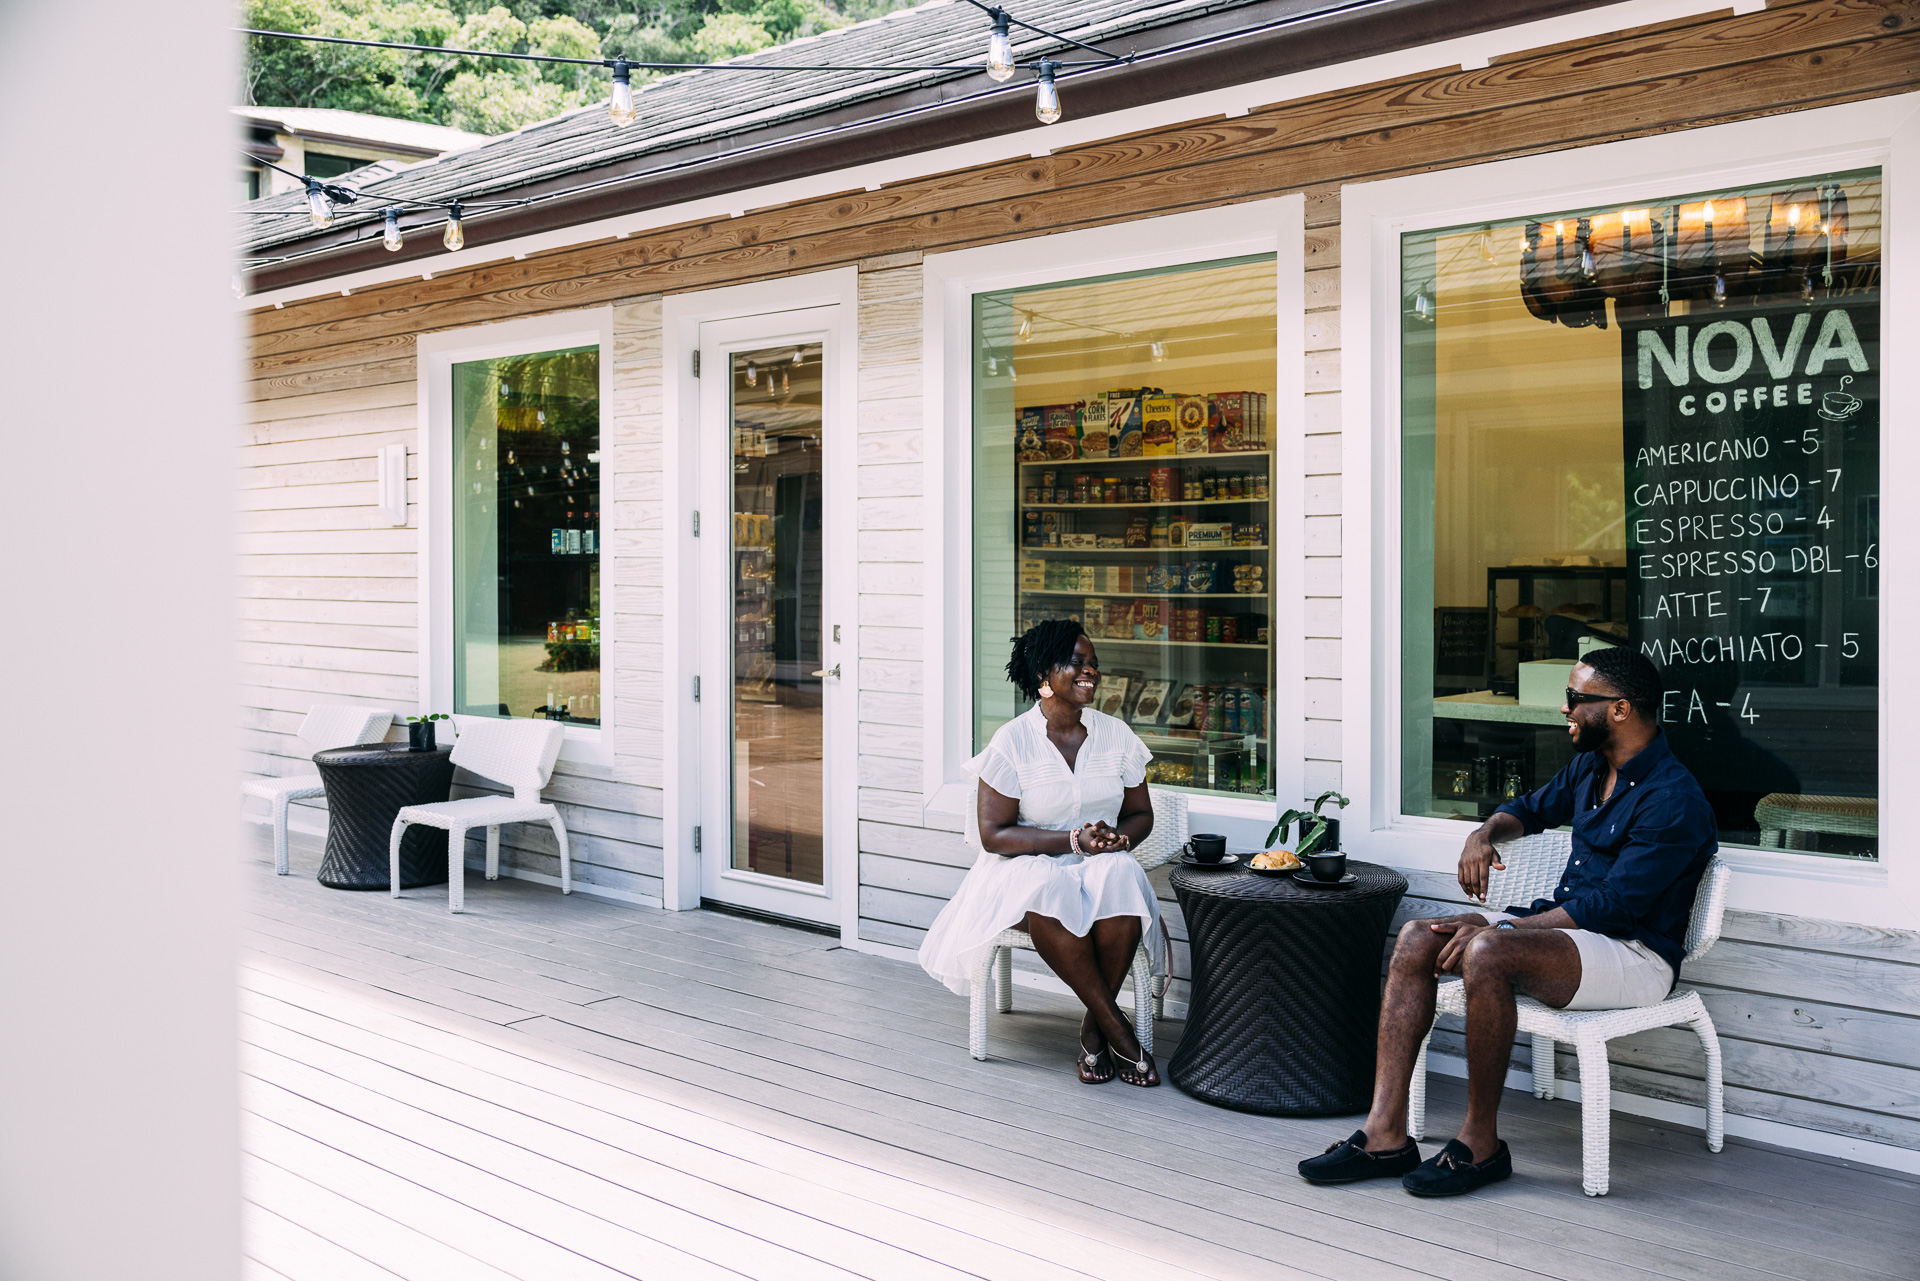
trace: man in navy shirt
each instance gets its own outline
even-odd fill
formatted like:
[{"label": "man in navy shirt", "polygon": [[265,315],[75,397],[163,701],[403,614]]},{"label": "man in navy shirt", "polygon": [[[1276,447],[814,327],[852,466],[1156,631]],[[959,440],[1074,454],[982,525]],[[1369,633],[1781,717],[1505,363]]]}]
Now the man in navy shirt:
[{"label": "man in navy shirt", "polygon": [[[1497,1113],[1517,1021],[1516,992],[1555,1008],[1598,1009],[1658,1004],[1671,991],[1685,948],[1685,936],[1698,883],[1717,847],[1715,817],[1697,782],[1672,754],[1657,724],[1662,680],[1650,661],[1625,647],[1591,651],[1572,671],[1563,711],[1577,756],[1542,789],[1501,806],[1467,840],[1457,867],[1459,884],[1469,897],[1484,901],[1490,868],[1502,868],[1494,844],[1565,824],[1572,826],[1571,854],[1551,897],[1494,911],[1407,922],[1399,934],[1382,1003],[1374,1103],[1364,1128],[1299,1166],[1311,1183],[1341,1183],[1397,1174],[1417,1196],[1457,1195],[1511,1175],[1510,1149],[1497,1135]],[[1420,1046],[1434,1018],[1436,983],[1443,974],[1464,977],[1467,1003],[1468,1111],[1458,1137],[1425,1163],[1406,1131],[1409,1084]]]}]

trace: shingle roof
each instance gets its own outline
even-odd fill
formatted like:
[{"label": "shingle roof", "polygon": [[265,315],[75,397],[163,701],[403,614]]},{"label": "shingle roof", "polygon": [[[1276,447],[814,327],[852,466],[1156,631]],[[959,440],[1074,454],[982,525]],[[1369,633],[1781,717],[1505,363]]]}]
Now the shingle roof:
[{"label": "shingle roof", "polygon": [[[603,104],[587,106],[369,183],[347,182],[373,197],[430,201],[479,200],[539,181],[825,113],[874,99],[953,82],[956,91],[975,92],[991,85],[982,71],[913,71],[894,73],[836,69],[848,65],[983,64],[989,24],[981,10],[961,0],[934,0],[927,4],[732,60],[745,68],[828,65],[820,72],[694,70],[635,87],[637,120],[625,128],[611,124]],[[1017,0],[1010,11],[1038,25],[1124,54],[1129,35],[1208,14],[1245,7],[1260,0],[1167,0],[1142,6],[1135,0]],[[272,216],[243,227],[242,246],[257,253],[303,239],[312,229],[299,218]],[[1014,27],[1016,56],[1092,57],[1061,43]],[[256,201],[250,209],[301,208],[298,192]],[[1352,0],[1299,0],[1298,13],[1341,8]],[[373,216],[342,209],[337,225],[376,220]]]}]

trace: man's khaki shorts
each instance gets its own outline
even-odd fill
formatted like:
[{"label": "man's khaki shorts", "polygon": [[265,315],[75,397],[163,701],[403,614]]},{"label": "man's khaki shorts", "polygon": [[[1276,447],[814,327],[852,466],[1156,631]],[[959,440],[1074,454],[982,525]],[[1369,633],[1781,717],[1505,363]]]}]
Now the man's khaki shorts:
[{"label": "man's khaki shorts", "polygon": [[[1612,1009],[1655,1005],[1665,999],[1673,986],[1674,974],[1666,962],[1642,942],[1619,939],[1583,929],[1562,929],[1577,946],[1581,963],[1581,979],[1575,994],[1564,1008],[1570,1010]],[[1489,923],[1518,918],[1506,912],[1482,910]]]}]

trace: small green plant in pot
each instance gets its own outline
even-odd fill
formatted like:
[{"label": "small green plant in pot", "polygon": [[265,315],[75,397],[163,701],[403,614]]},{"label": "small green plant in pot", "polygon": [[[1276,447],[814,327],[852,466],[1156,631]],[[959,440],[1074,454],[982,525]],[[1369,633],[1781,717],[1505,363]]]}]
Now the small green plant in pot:
[{"label": "small green plant in pot", "polygon": [[450,721],[448,714],[436,713],[423,716],[411,716],[407,718],[409,737],[409,750],[421,752],[432,751],[437,749],[435,721]]},{"label": "small green plant in pot", "polygon": [[1337,831],[1338,818],[1328,818],[1320,814],[1321,808],[1331,800],[1343,809],[1351,802],[1335,790],[1330,789],[1316,798],[1310,810],[1289,809],[1282,813],[1266,839],[1267,848],[1276,848],[1295,820],[1301,823],[1301,839],[1294,852],[1302,860],[1321,849]]}]

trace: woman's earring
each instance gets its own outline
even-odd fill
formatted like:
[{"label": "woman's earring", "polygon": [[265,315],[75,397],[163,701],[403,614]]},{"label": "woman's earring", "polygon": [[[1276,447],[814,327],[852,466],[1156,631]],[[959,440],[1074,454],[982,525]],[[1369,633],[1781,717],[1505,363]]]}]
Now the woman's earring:
[{"label": "woman's earring", "polygon": [[1039,694],[1041,698],[1051,697],[1054,693],[1050,687],[1046,685],[1042,685],[1039,689]]}]

